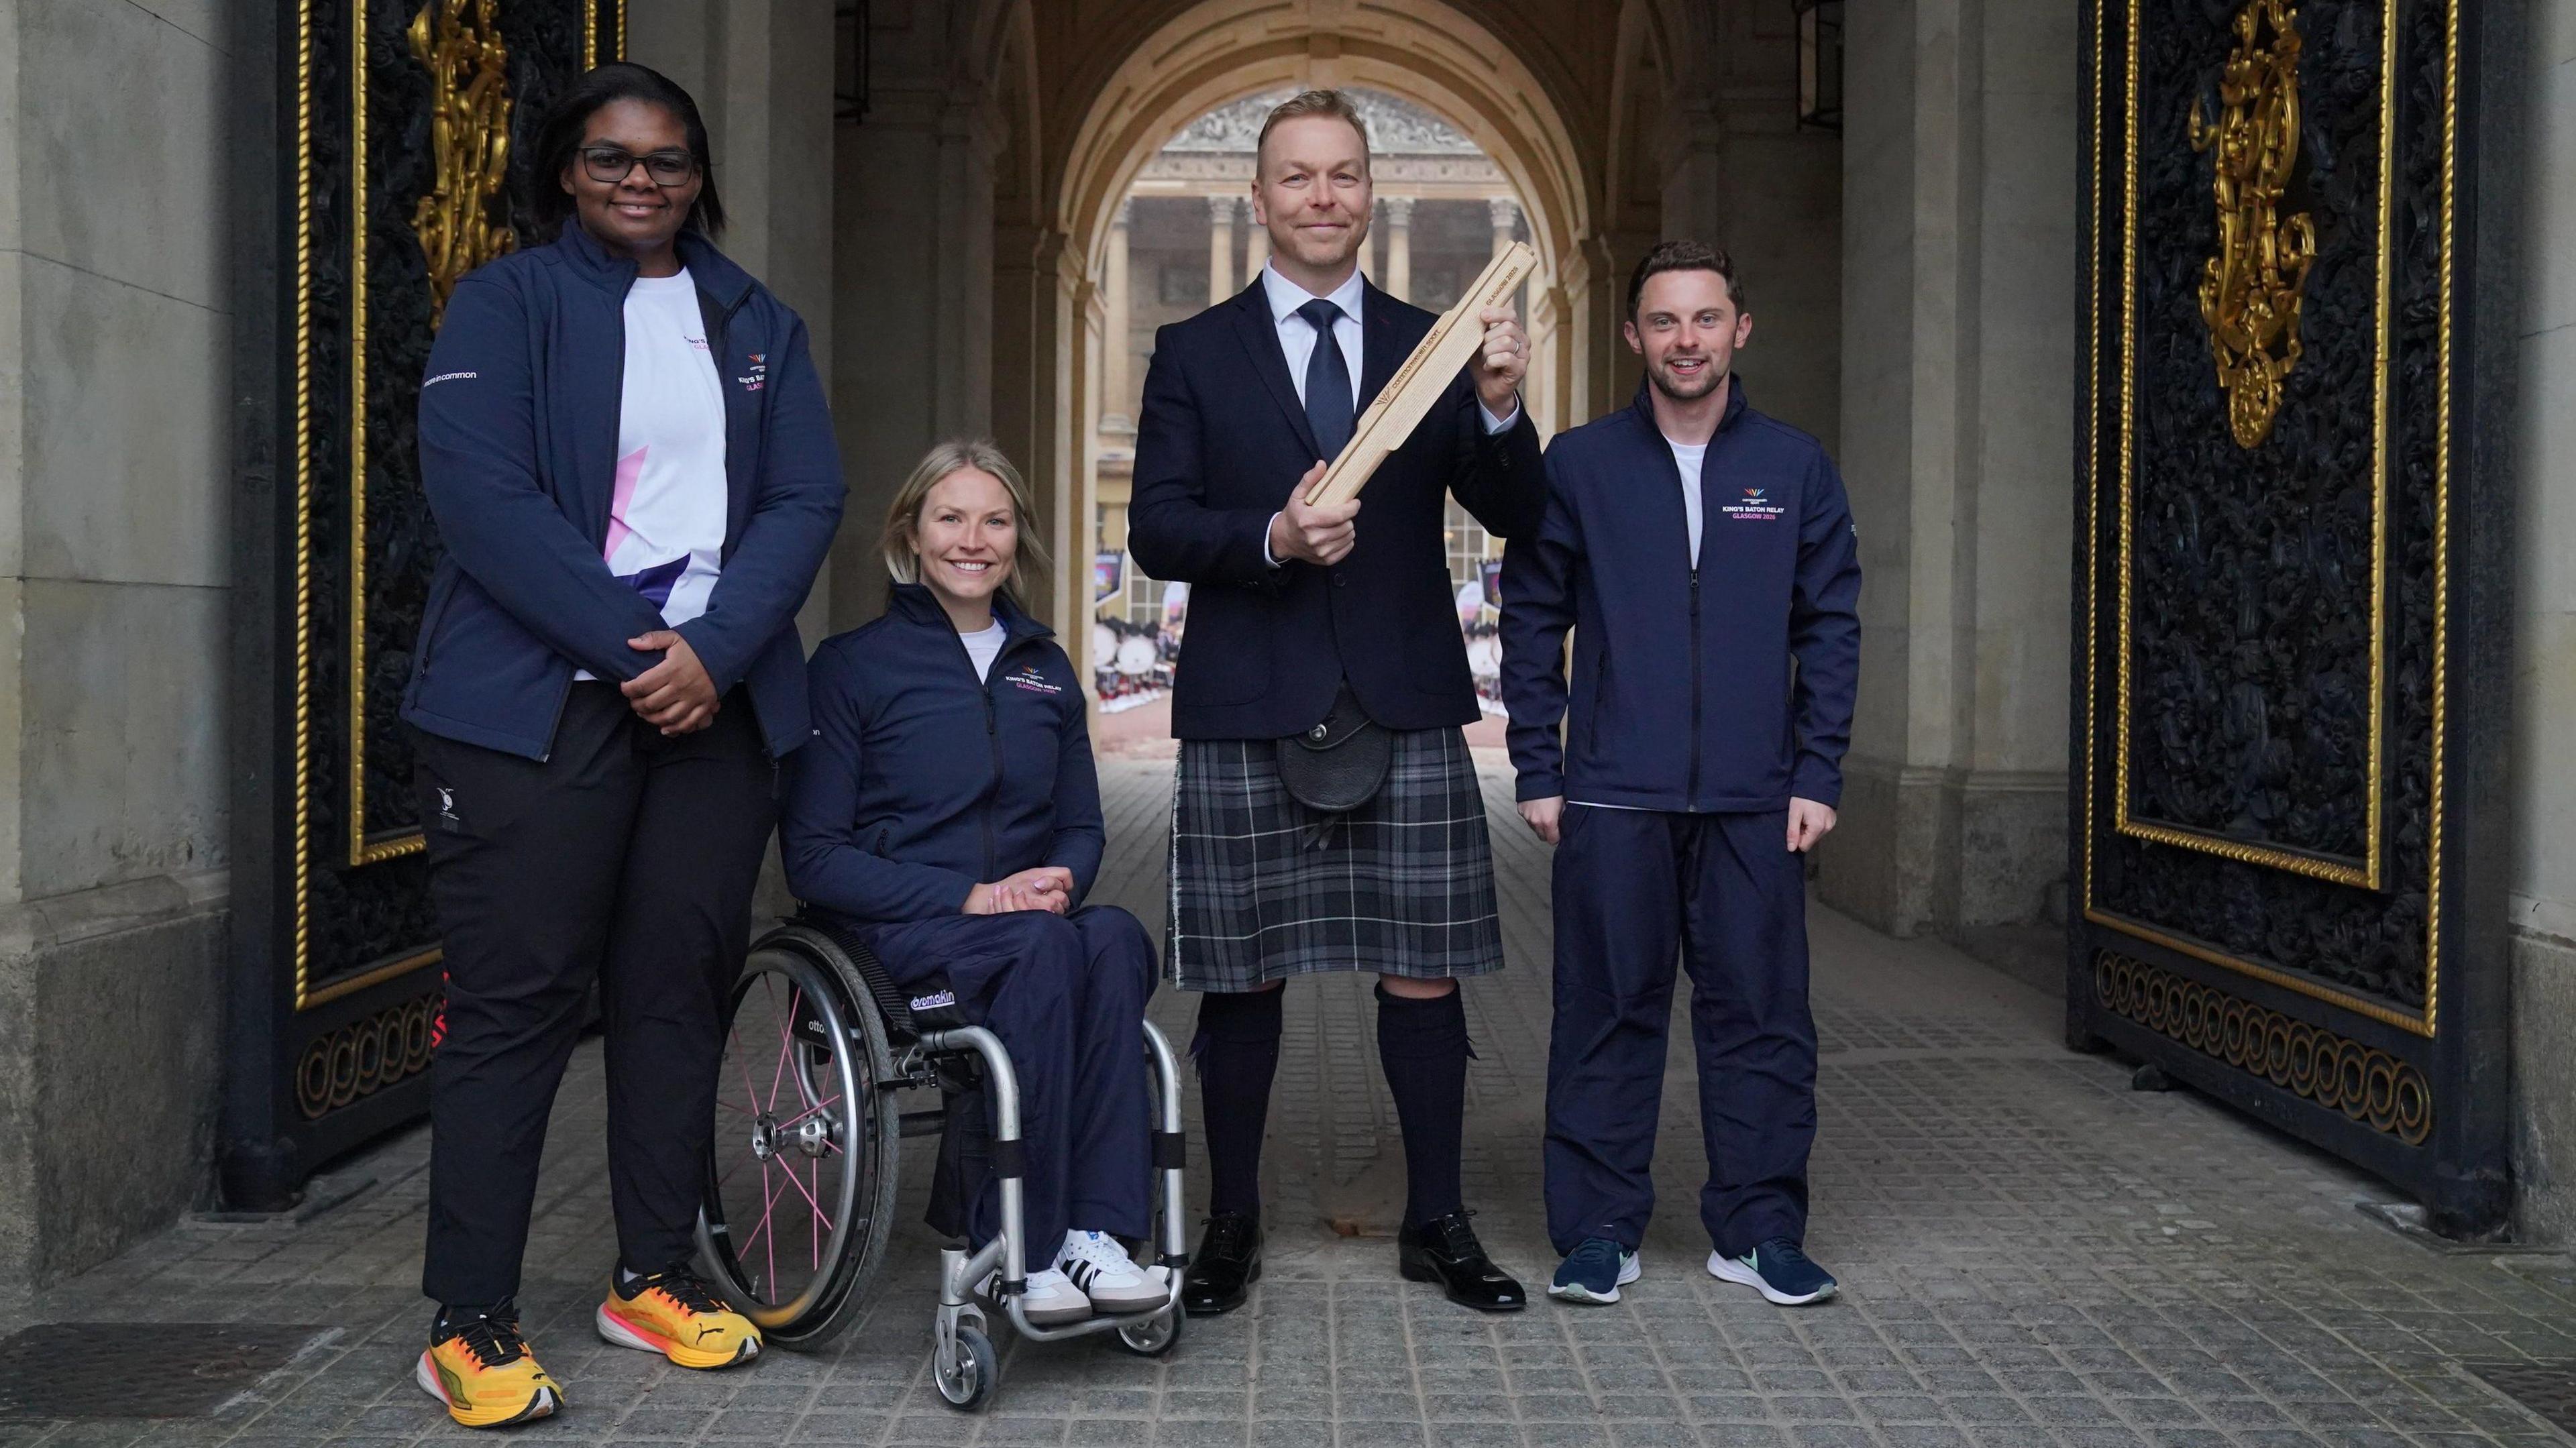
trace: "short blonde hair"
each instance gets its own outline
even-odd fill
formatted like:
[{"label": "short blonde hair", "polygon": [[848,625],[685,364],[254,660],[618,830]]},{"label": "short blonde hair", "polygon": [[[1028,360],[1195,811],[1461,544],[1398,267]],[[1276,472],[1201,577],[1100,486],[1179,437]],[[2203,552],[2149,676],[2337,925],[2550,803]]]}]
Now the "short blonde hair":
[{"label": "short blonde hair", "polygon": [[889,575],[898,583],[919,583],[918,522],[929,493],[938,483],[957,472],[970,469],[986,472],[1001,481],[1011,499],[1017,536],[1012,565],[1001,588],[1016,603],[1026,603],[1021,581],[1031,572],[1044,573],[1050,567],[1032,495],[1021,474],[996,444],[983,438],[946,440],[932,447],[898,489],[889,507],[880,546]]},{"label": "short blonde hair", "polygon": [[1364,166],[1370,158],[1370,141],[1367,126],[1355,104],[1344,92],[1334,89],[1314,89],[1299,93],[1273,108],[1265,120],[1256,140],[1256,174],[1271,130],[1283,122],[1309,116],[1328,116],[1340,119],[1350,125],[1358,135],[1362,148]]}]

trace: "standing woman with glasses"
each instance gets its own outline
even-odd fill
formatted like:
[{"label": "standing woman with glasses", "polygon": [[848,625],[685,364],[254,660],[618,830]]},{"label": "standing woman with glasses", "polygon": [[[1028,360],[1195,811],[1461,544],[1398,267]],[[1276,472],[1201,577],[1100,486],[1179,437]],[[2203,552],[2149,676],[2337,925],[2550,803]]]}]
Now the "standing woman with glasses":
[{"label": "standing woman with glasses", "polygon": [[727,1001],[746,954],[751,896],[778,807],[778,760],[809,735],[803,655],[794,621],[838,526],[843,492],[832,431],[802,321],[711,243],[722,222],[704,123],[686,91],[644,66],[611,63],[581,78],[544,121],[532,167],[534,214],[558,235],[468,274],[450,296],[419,399],[422,482],[447,550],[431,589],[406,698],[448,993],[432,1077],[433,1148],[424,1292],[440,1305],[416,1377],[463,1425],[490,1426],[544,1417],[564,1403],[563,1388],[537,1364],[515,1306],[548,1114],[595,979],[604,1011],[608,1158],[619,1255],[594,1323],[603,1338],[700,1369],[756,1356],[760,1334],[693,1275],[693,1228],[711,1158],[715,1087]]}]

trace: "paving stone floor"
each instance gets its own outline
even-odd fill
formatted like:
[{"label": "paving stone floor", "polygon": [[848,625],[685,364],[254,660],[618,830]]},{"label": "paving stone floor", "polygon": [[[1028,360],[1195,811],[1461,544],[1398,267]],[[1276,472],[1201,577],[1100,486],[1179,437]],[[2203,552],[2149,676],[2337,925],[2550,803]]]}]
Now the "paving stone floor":
[{"label": "paving stone floor", "polygon": [[[2461,1369],[2465,1360],[2576,1358],[2576,1262],[2561,1254],[2437,1254],[2357,1212],[2387,1189],[2190,1094],[2133,1094],[2121,1063],[2059,1048],[2057,1001],[1937,945],[1889,940],[1814,908],[1815,1000],[1824,1049],[1811,1248],[1844,1282],[1838,1303],[1786,1312],[1705,1276],[1693,1202],[1699,1154],[1688,1050],[1673,1053],[1663,1116],[1663,1210],[1645,1247],[1646,1275],[1618,1306],[1478,1318],[1397,1277],[1389,1231],[1403,1190],[1390,1106],[1377,1075],[1365,981],[1297,982],[1268,1164],[1269,1273],[1250,1310],[1194,1323],[1168,1362],[1137,1360],[1099,1342],[1006,1346],[1006,1375],[990,1412],[971,1418],[945,1408],[925,1375],[935,1241],[916,1225],[897,1239],[868,1314],[823,1353],[774,1352],[743,1371],[699,1376],[595,1341],[587,1323],[610,1260],[597,1046],[584,1045],[555,1116],[522,1304],[547,1364],[569,1386],[570,1410],[515,1435],[532,1441],[1189,1445],[1737,1445],[1912,1448],[2256,1448],[2569,1441]],[[415,1131],[337,1169],[336,1180],[374,1186],[299,1225],[188,1222],[48,1294],[28,1320],[253,1320],[328,1326],[323,1342],[210,1420],[0,1425],[0,1444],[403,1444],[467,1439],[409,1381],[427,1310],[415,1294],[427,1140]],[[1552,1269],[1539,1213],[1537,1136],[1547,1007],[1546,856],[1509,814],[1507,779],[1489,774],[1513,968],[1473,987],[1468,1189],[1494,1255],[1535,1284]],[[1101,895],[1159,920],[1168,766],[1124,758],[1106,765],[1113,848]],[[1187,1002],[1166,990],[1155,1011],[1178,1040]]]}]

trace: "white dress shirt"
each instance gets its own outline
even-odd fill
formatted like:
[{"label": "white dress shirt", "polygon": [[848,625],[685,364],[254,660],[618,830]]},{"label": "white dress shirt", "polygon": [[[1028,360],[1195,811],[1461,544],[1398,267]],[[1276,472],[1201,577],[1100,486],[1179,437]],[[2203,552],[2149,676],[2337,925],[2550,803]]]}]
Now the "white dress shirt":
[{"label": "white dress shirt", "polygon": [[[1317,296],[1265,263],[1259,275],[1292,383],[1302,406],[1318,331],[1298,310]],[[1360,400],[1364,351],[1361,311],[1365,290],[1364,276],[1356,266],[1347,279],[1325,298],[1341,310],[1333,325],[1334,341],[1340,346],[1352,387],[1354,417],[1363,411]],[[1516,398],[1511,411],[1500,418],[1484,407],[1479,397],[1479,409],[1487,434],[1500,434],[1516,424],[1521,410]],[[1272,566],[1280,565],[1264,533],[1264,554]]]}]

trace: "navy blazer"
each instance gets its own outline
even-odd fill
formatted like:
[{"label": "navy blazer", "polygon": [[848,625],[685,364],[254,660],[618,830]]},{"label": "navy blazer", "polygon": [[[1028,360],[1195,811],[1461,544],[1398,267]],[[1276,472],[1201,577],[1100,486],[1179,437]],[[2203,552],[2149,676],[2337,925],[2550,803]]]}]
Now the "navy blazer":
[{"label": "navy blazer", "polygon": [[1096,876],[1106,841],[1081,679],[1048,628],[998,596],[994,607],[1009,636],[985,679],[979,680],[953,623],[925,587],[897,584],[884,616],[823,643],[812,660],[813,739],[792,758],[780,829],[782,863],[796,898],[856,922],[898,922],[960,913],[973,886],[1043,865],[1071,870],[1077,906]]},{"label": "navy blazer", "polygon": [[[1818,440],[1752,409],[1739,376],[1702,463],[1703,528],[1699,556],[1690,558],[1679,471],[1642,385],[1632,406],[1556,437],[1547,452],[1548,498],[1541,530],[1509,547],[1502,577],[1502,681],[1520,800],[1560,795],[1577,802],[1676,812],[1754,812],[1784,809],[1792,796],[1836,806],[1854,710],[1860,635],[1856,538],[1842,480]],[[1570,702],[1562,648],[1567,627],[1575,630]]]},{"label": "navy blazer", "polygon": [[[1287,366],[1260,279],[1238,296],[1159,330],[1144,388],[1134,467],[1128,548],[1145,574],[1191,585],[1187,625],[1176,681],[1172,732],[1180,739],[1269,739],[1303,731],[1323,718],[1346,677],[1367,715],[1388,728],[1411,730],[1468,724],[1479,714],[1448,577],[1443,494],[1451,493],[1492,532],[1507,539],[1535,529],[1545,495],[1538,435],[1526,413],[1501,434],[1487,434],[1473,386],[1464,370],[1412,437],[1379,468],[1363,493],[1354,549],[1330,570],[1294,561],[1272,568],[1264,550],[1269,521],[1321,454]],[[1365,409],[1437,318],[1369,285],[1362,304],[1361,411]]]},{"label": "navy blazer", "polygon": [[[569,221],[553,244],[507,254],[459,280],[432,348],[418,405],[422,486],[445,546],[424,611],[402,715],[429,733],[536,759],[547,755],[576,668],[606,680],[632,680],[662,657],[628,648],[626,639],[667,627],[655,605],[613,575],[603,555],[614,488],[625,358],[624,300],[638,269]],[[704,616],[678,626],[721,693],[744,684],[772,756],[797,748],[808,734],[803,656],[794,621],[838,527],[844,492],[830,419],[801,319],[702,237],[683,231],[678,252],[699,292],[725,400],[728,515],[719,576]]]}]

